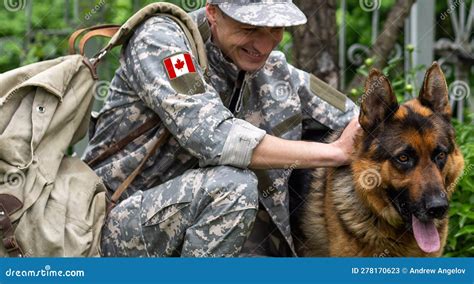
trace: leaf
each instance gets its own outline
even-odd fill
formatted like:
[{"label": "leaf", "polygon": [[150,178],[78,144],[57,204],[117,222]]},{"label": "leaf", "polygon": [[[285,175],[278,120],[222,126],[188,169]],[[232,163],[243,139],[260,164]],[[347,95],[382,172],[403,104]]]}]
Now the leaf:
[{"label": "leaf", "polygon": [[369,75],[367,71],[363,69],[359,68],[358,70],[357,68],[357,73],[363,75],[361,76],[367,77]]},{"label": "leaf", "polygon": [[404,86],[405,82],[404,80],[397,80],[399,81],[392,82],[392,87],[395,88],[399,86]]},{"label": "leaf", "polygon": [[462,216],[459,221],[459,227],[461,227],[461,229],[464,225],[466,220],[466,216]]},{"label": "leaf", "polygon": [[474,232],[474,225],[468,225],[470,226],[466,226],[463,228],[456,234],[455,235],[456,238],[463,235],[469,234],[473,234]]},{"label": "leaf", "polygon": [[391,65],[396,64],[402,61],[403,59],[403,57],[399,57],[397,58],[393,58],[388,61],[388,64]]}]

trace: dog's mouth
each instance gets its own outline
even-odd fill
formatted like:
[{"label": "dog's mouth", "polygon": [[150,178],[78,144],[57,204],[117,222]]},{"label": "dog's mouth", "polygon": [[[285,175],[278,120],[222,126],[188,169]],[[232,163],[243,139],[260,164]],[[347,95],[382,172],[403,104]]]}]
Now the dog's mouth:
[{"label": "dog's mouth", "polygon": [[440,237],[438,231],[434,222],[434,219],[426,221],[422,221],[415,216],[415,214],[412,214],[412,228],[415,239],[420,249],[427,253],[437,252],[440,248]]},{"label": "dog's mouth", "polygon": [[441,219],[445,217],[445,213],[439,215],[435,217],[430,216],[419,202],[414,204],[408,201],[408,191],[403,190],[401,191],[396,191],[396,195],[392,190],[391,198],[392,204],[396,209],[404,221],[407,230],[409,230],[413,235],[420,249],[427,253],[432,253],[440,250],[441,245],[440,236],[436,226],[436,220]]}]

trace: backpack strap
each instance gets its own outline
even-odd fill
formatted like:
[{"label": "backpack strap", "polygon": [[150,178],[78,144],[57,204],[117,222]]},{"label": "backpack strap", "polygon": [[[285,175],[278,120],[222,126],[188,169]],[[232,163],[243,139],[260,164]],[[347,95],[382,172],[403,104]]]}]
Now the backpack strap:
[{"label": "backpack strap", "polygon": [[96,36],[111,37],[111,39],[106,46],[99,51],[91,60],[95,68],[102,57],[106,55],[113,48],[124,44],[130,38],[137,27],[149,18],[158,14],[173,19],[181,27],[187,38],[191,46],[192,51],[198,63],[204,72],[208,69],[207,56],[203,39],[200,30],[192,19],[186,12],[179,7],[173,4],[164,2],[158,2],[146,6],[140,10],[127,20],[122,26],[108,25],[97,26],[79,30],[73,33],[69,40],[69,49],[70,53],[75,53],[75,41],[83,32],[88,32],[81,41],[79,47],[81,55],[84,55],[84,47],[88,40]]},{"label": "backpack strap", "polygon": [[103,161],[107,158],[118,152],[131,142],[148,131],[150,130],[158,124],[160,120],[156,115],[154,118],[148,120],[143,124],[133,131],[128,134],[128,135],[109,147],[102,153],[87,163],[90,167],[94,167]]},{"label": "backpack strap", "polygon": [[86,44],[91,38],[99,36],[110,38],[119,30],[119,26],[115,26],[113,27],[109,27],[103,28],[88,32],[81,40],[79,44],[79,48],[80,54],[84,55],[84,48]]},{"label": "backpack strap", "polygon": [[158,148],[164,144],[170,136],[170,132],[166,129],[165,129],[164,133],[160,136],[151,149],[142,160],[138,166],[119,186],[115,191],[111,198],[111,206],[114,206],[121,196],[135,179],[142,170],[149,158],[155,153]]},{"label": "backpack strap", "polygon": [[164,2],[156,2],[145,7],[140,10],[125,22],[104,48],[101,50],[107,52],[116,46],[124,44],[131,36],[136,28],[147,19],[157,14],[167,15],[177,21],[183,29],[188,39],[196,51],[195,56],[201,67],[201,68],[206,69],[207,65],[207,57],[203,40],[198,28],[189,15],[179,7],[173,4]]},{"label": "backpack strap", "polygon": [[[204,43],[199,29],[188,14],[184,10],[173,4],[162,2],[157,2],[144,7],[135,14],[120,27],[114,26],[97,26],[87,30],[87,29],[80,30],[74,33],[70,40],[70,48],[73,46],[76,39],[81,33],[87,31],[87,33],[81,40],[79,46],[81,54],[83,54],[85,44],[92,38],[98,36],[112,37],[108,44],[92,59],[94,67],[96,67],[101,58],[107,54],[112,49],[117,46],[124,44],[132,35],[134,31],[139,25],[152,16],[159,15],[168,17],[177,23],[183,31],[191,46],[193,54],[204,72],[207,70],[207,56]],[[120,184],[111,197],[111,202],[108,207],[108,213],[113,207],[122,195],[142,170],[148,160],[157,150],[162,145],[166,142],[171,135],[169,131],[165,128],[164,133],[160,136],[135,170]],[[88,163],[91,167],[98,164],[122,149],[132,141],[157,125],[160,119],[156,117],[153,119],[149,120],[125,137],[107,149],[100,155]]]},{"label": "backpack strap", "polygon": [[0,228],[3,232],[2,243],[10,257],[23,257],[24,254],[20,246],[17,241],[14,233],[15,229],[11,221],[10,216],[17,211],[23,207],[23,203],[19,199],[12,195],[6,194],[0,194]]},{"label": "backpack strap", "polygon": [[[121,26],[119,25],[99,25],[77,30],[69,37],[68,44],[69,50],[69,54],[77,54],[75,46],[77,39],[84,33],[86,33],[81,41],[80,48],[80,55],[84,55],[83,51],[86,43],[90,38],[97,36],[101,36],[111,38],[115,33]],[[83,40],[83,39],[87,37],[87,40]]]}]

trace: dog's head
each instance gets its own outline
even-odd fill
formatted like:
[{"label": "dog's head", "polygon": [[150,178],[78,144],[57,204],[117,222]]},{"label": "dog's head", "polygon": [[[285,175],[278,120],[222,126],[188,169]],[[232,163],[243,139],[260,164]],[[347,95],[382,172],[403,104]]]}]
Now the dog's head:
[{"label": "dog's head", "polygon": [[388,79],[376,70],[372,70],[365,84],[365,92],[361,105],[359,120],[363,133],[356,140],[356,156],[352,166],[357,191],[373,210],[393,226],[398,227],[404,226],[412,232],[420,248],[427,253],[438,251],[441,245],[438,231],[441,225],[445,226],[450,199],[455,187],[456,180],[461,173],[464,165],[462,155],[455,142],[455,133],[451,123],[451,110],[448,97],[448,90],[445,78],[438,64],[434,63],[426,73],[422,88],[418,97],[399,106]]}]

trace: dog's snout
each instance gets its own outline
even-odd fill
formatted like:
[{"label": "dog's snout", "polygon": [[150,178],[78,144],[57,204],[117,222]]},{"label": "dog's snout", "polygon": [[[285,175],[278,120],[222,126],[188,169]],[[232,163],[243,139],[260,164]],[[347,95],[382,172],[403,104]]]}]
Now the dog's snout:
[{"label": "dog's snout", "polygon": [[443,194],[441,195],[431,195],[426,198],[425,207],[428,217],[433,218],[439,218],[443,217],[446,213],[449,207],[448,201],[445,195]]}]

